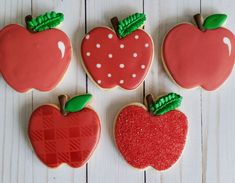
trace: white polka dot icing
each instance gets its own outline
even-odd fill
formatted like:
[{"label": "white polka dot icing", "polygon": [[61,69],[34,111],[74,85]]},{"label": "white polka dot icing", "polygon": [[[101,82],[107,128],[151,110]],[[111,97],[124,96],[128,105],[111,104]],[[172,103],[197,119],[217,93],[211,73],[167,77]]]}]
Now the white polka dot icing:
[{"label": "white polka dot icing", "polygon": [[124,83],[124,80],[120,80],[119,83],[122,84]]},{"label": "white polka dot icing", "polygon": [[[142,30],[138,30],[124,39],[119,39],[114,31],[103,27],[99,27],[94,29],[94,31],[88,33],[90,37],[88,41],[84,36],[82,48],[83,54],[82,53],[84,64],[89,74],[97,84],[101,87],[106,89],[110,89],[116,86],[129,90],[135,89],[143,81],[150,64],[152,56],[150,52],[152,52],[152,44],[151,39],[146,38]],[[86,51],[91,53],[90,57],[86,56]]]},{"label": "white polka dot icing", "polygon": [[135,78],[136,76],[136,74],[132,74],[132,78]]},{"label": "white polka dot icing", "polygon": [[90,37],[90,35],[88,34],[84,37],[88,40]]},{"label": "white polka dot icing", "polygon": [[89,56],[92,54],[89,52],[87,52],[86,55]]},{"label": "white polka dot icing", "polygon": [[133,57],[136,58],[137,57],[137,53],[135,53],[137,52],[133,53]]},{"label": "white polka dot icing", "polygon": [[112,58],[114,56],[112,54],[108,54],[108,58]]},{"label": "white polka dot icing", "polygon": [[97,63],[96,66],[97,68],[101,68],[102,65],[99,63]]},{"label": "white polka dot icing", "polygon": [[141,65],[141,69],[145,69],[145,65]]},{"label": "white polka dot icing", "polygon": [[108,34],[108,38],[111,39],[113,38],[113,34],[109,33],[111,34]]},{"label": "white polka dot icing", "polygon": [[124,64],[120,64],[119,66],[120,68],[124,68],[126,66]]},{"label": "white polka dot icing", "polygon": [[120,48],[123,49],[125,47],[124,44],[120,44]]}]

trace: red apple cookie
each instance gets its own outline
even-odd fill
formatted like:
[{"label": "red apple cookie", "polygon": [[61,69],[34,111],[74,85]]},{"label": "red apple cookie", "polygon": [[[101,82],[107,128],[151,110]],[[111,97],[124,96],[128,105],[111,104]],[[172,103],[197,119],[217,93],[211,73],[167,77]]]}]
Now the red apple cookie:
[{"label": "red apple cookie", "polygon": [[71,57],[71,45],[69,39],[65,33],[57,29],[48,29],[59,24],[63,19],[63,13],[50,12],[28,21],[28,29],[16,24],[9,24],[0,31],[0,71],[6,82],[18,92],[25,92],[33,88],[42,91],[48,91],[54,88],[62,78],[69,65]]},{"label": "red apple cookie", "polygon": [[165,66],[167,70],[177,84],[182,87],[187,89],[199,86],[206,90],[211,91],[217,89],[228,77],[232,71],[235,58],[235,40],[232,32],[225,28],[221,27],[227,18],[227,16],[223,14],[217,14],[207,17],[203,24],[202,16],[198,14],[194,16],[194,17],[198,26],[198,28],[191,24],[187,23],[183,23],[176,26],[169,31],[164,40],[162,47],[162,55]]},{"label": "red apple cookie", "polygon": [[143,105],[139,103],[127,105],[119,113],[116,119],[115,130],[115,139],[117,147],[126,161],[135,168],[142,169],[146,168],[150,166],[159,171],[168,169],[178,160],[181,155],[185,145],[188,128],[188,123],[187,118],[184,113],[174,109],[180,105],[182,97],[174,93],[171,93],[154,102],[151,95],[147,95],[147,99],[149,110]]},{"label": "red apple cookie", "polygon": [[60,104],[60,111],[57,106],[51,105],[44,105],[37,108],[32,114],[29,123],[28,134],[32,145],[35,152],[40,160],[47,166],[53,168],[57,167],[63,163],[65,163],[74,168],[80,167],[87,162],[94,151],[96,147],[100,137],[100,121],[98,116],[96,112],[92,109],[88,107],[85,107],[87,102],[91,99],[91,94],[85,94],[73,98],[66,102],[67,96],[63,95],[59,96]]},{"label": "red apple cookie", "polygon": [[91,30],[84,38],[82,42],[81,49],[81,53],[83,60],[83,64],[86,70],[93,81],[97,83],[99,87],[106,89],[110,89],[119,86],[127,90],[132,90],[138,87],[142,83],[146,76],[151,65],[152,60],[153,56],[153,45],[151,37],[143,30],[137,28],[141,26],[146,18],[144,14],[137,13],[119,22],[116,17],[112,19],[112,23],[116,32],[116,33],[111,29],[107,27],[97,27]]}]

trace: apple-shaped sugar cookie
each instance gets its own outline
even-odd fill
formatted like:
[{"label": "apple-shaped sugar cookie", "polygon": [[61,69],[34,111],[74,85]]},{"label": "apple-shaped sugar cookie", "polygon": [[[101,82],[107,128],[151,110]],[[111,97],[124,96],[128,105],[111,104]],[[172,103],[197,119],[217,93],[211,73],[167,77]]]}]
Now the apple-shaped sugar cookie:
[{"label": "apple-shaped sugar cookie", "polygon": [[28,16],[26,20],[28,30],[25,28],[17,24],[12,24],[8,25],[1,30],[0,31],[0,71],[6,82],[14,89],[19,92],[25,92],[33,88],[42,91],[48,91],[54,88],[62,78],[69,65],[71,57],[71,46],[70,41],[66,34],[60,30],[53,28],[63,20],[63,14],[61,13],[50,12],[35,18]]},{"label": "apple-shaped sugar cookie", "polygon": [[124,89],[128,90],[132,90],[138,87],[144,80],[146,76],[151,65],[152,60],[153,56],[153,45],[151,37],[143,30],[138,28],[142,25],[146,18],[144,14],[140,13],[136,13],[128,17],[121,21],[118,21],[117,17],[115,17],[111,20],[114,30],[107,27],[97,27],[91,30],[84,38],[82,42],[81,49],[81,53],[83,60],[83,65],[88,74],[95,83],[100,87],[104,89],[110,89],[119,86]]},{"label": "apple-shaped sugar cookie", "polygon": [[60,105],[60,109],[56,106],[51,104],[39,106],[32,114],[29,123],[28,133],[31,143],[36,154],[41,161],[47,166],[53,168],[57,167],[63,163],[65,163],[72,167],[77,168],[82,166],[87,162],[94,151],[99,140],[100,136],[100,122],[99,118],[97,114],[94,110],[89,107],[86,107],[87,102],[91,99],[91,94],[86,94],[77,96],[67,101],[68,96],[64,95],[59,96]]},{"label": "apple-shaped sugar cookie", "polygon": [[217,89],[228,77],[233,69],[235,57],[235,39],[233,33],[227,29],[222,27],[227,18],[227,16],[223,14],[215,14],[207,17],[204,22],[201,14],[194,15],[197,27],[189,23],[178,24],[169,31],[164,40],[162,47],[162,54],[164,65],[168,72],[177,84],[182,87],[188,89],[199,86],[206,90],[211,91]]},{"label": "apple-shaped sugar cookie", "polygon": [[178,160],[181,155],[185,145],[188,128],[187,118],[184,113],[174,109],[180,105],[182,97],[175,93],[169,93],[169,94],[160,98],[154,102],[151,94],[146,97],[149,111],[143,104],[135,103],[128,105],[121,109],[121,110],[117,116],[114,131],[115,139],[117,147],[124,158],[132,167],[139,169],[144,169],[150,166],[159,171],[168,169]]}]

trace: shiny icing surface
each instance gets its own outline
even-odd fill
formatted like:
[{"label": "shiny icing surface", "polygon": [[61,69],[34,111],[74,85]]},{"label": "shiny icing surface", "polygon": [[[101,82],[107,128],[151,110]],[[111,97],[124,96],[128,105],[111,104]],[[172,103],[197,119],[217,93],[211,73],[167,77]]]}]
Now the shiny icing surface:
[{"label": "shiny icing surface", "polygon": [[183,24],[179,24],[169,31],[164,40],[162,50],[162,54],[165,65],[171,75],[178,85],[184,88],[191,88],[195,87],[200,86],[206,90],[215,90],[227,79],[231,72],[233,68],[235,56],[235,41],[233,33],[228,30],[224,28],[220,28],[213,30],[207,30],[204,32],[201,31],[196,27],[190,24],[185,23]]},{"label": "shiny icing surface", "polygon": [[47,30],[37,33],[31,33],[23,27],[16,24],[12,24],[7,26],[0,31],[0,71],[6,81],[11,87],[20,92],[25,92],[33,88],[42,91],[48,91],[54,88],[59,82],[62,78],[70,62],[71,56],[71,47],[69,38],[67,37],[65,33],[57,29],[51,29]]},{"label": "shiny icing surface", "polygon": [[109,28],[103,27],[97,27],[90,31],[84,38],[82,42],[81,51],[82,56],[84,65],[89,74],[96,83],[102,88],[109,89],[114,87],[119,86],[125,89],[130,90],[137,88],[143,81],[151,65],[153,54],[153,45],[152,41],[150,37],[147,33],[140,29],[136,30],[131,34],[122,39],[119,39],[114,31]]},{"label": "shiny icing surface", "polygon": [[153,167],[157,170],[165,170],[171,167],[179,158],[184,148],[188,129],[188,125],[187,118],[182,112],[175,110],[169,112],[163,115],[159,116],[152,116],[144,107],[132,104],[123,108],[116,118],[115,131],[115,140],[118,148],[124,158],[128,163],[134,167],[139,169],[143,169],[149,166]]},{"label": "shiny icing surface", "polygon": [[80,167],[86,163],[89,159],[93,152],[99,140],[100,134],[100,122],[96,112],[89,108],[85,108],[79,112],[69,113],[65,118],[56,107],[49,105],[43,105],[38,108],[33,112],[29,123],[28,134],[34,150],[37,155],[42,162],[49,167],[53,168],[58,166],[62,163],[66,163],[70,166],[76,168]]}]

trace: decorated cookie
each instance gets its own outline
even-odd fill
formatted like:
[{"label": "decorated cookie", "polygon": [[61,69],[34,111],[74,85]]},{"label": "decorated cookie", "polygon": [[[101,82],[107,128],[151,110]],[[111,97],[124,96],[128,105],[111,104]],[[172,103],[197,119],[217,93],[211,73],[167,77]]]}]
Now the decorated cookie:
[{"label": "decorated cookie", "polygon": [[61,13],[50,12],[33,19],[31,16],[27,16],[26,21],[28,30],[25,28],[17,24],[9,24],[0,31],[0,71],[6,82],[14,89],[19,92],[25,92],[33,88],[42,91],[48,91],[54,88],[62,78],[69,65],[71,57],[71,45],[69,39],[65,33],[57,29],[52,29],[63,20],[63,14]]},{"label": "decorated cookie", "polygon": [[32,114],[29,123],[28,133],[31,143],[36,154],[41,161],[47,166],[53,168],[57,167],[63,163],[65,163],[72,167],[77,168],[82,166],[87,162],[94,151],[99,140],[100,136],[100,121],[98,116],[96,112],[92,109],[86,106],[87,102],[93,97],[89,94],[85,94],[83,95],[77,96],[67,101],[68,97],[64,95],[59,96],[60,108],[51,104],[39,106]]},{"label": "decorated cookie", "polygon": [[96,84],[100,87],[104,89],[110,89],[119,86],[124,89],[128,90],[132,90],[138,87],[142,83],[146,76],[151,65],[152,60],[153,56],[153,45],[151,37],[143,30],[138,28],[142,25],[146,18],[144,14],[140,13],[136,13],[128,17],[121,21],[118,21],[117,17],[115,17],[111,20],[114,30],[107,27],[97,27],[91,30],[84,38],[82,42],[81,49],[81,53],[83,60],[83,64],[88,74]]},{"label": "decorated cookie", "polygon": [[171,29],[165,37],[162,47],[162,54],[164,65],[168,72],[177,84],[182,87],[188,89],[199,86],[206,90],[211,91],[217,89],[229,76],[233,68],[235,56],[235,41],[233,33],[227,29],[222,27],[227,18],[227,16],[223,14],[215,14],[207,17],[204,22],[201,14],[194,15],[197,27],[189,23],[185,23],[179,24]]},{"label": "decorated cookie", "polygon": [[139,169],[144,169],[150,166],[159,171],[165,170],[171,167],[178,160],[181,155],[185,145],[188,128],[188,123],[186,115],[175,108],[180,107],[182,97],[175,93],[169,93],[169,94],[160,98],[154,102],[151,94],[146,97],[148,105],[148,109],[143,105],[139,103],[134,103],[122,108],[116,118],[114,133],[117,147],[124,158],[132,167]]}]

